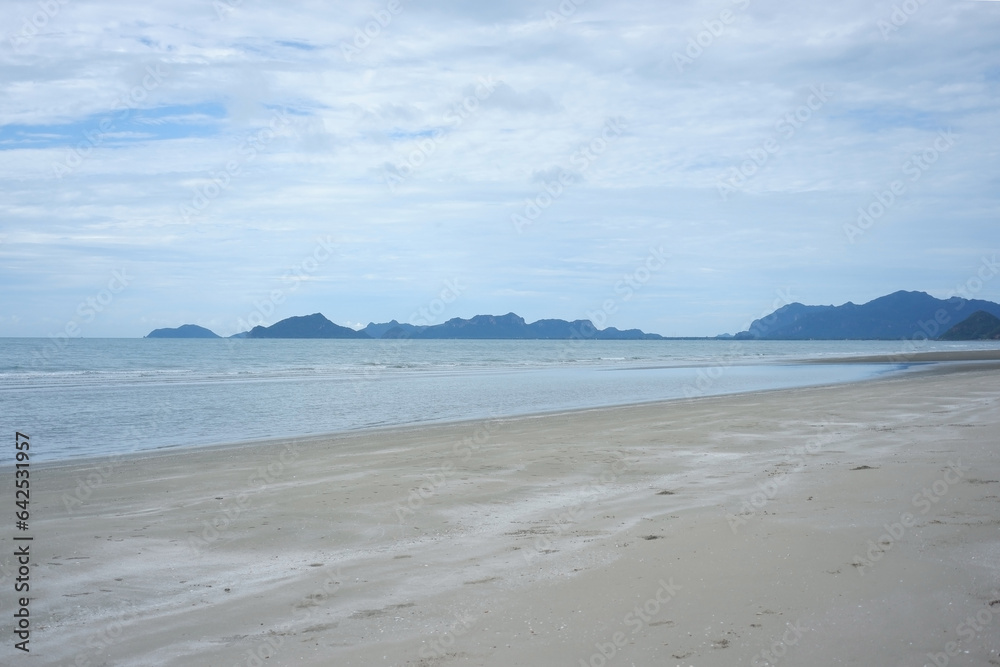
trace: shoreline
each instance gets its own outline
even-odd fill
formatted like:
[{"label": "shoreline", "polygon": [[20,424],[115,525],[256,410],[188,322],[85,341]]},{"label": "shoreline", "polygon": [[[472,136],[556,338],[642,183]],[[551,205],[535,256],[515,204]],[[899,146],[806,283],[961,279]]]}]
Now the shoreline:
[{"label": "shoreline", "polygon": [[1000,349],[990,350],[966,350],[902,353],[890,355],[873,355],[850,357],[837,357],[808,360],[813,363],[924,363],[947,362],[982,361],[1000,361]]},{"label": "shoreline", "polygon": [[[828,664],[837,658],[881,665],[923,661],[953,640],[983,663],[999,649],[989,632],[963,639],[955,627],[984,608],[1000,616],[997,504],[1000,500],[1000,389],[995,371],[944,363],[944,372],[913,371],[864,382],[717,396],[503,419],[405,427],[130,456],[107,468],[65,462],[33,471],[34,580],[40,581],[30,664],[188,665],[193,664],[420,665],[599,664],[665,664],[729,665],[787,651],[791,664]],[[84,498],[65,503],[86,482],[93,481]],[[1,486],[12,496],[10,474]]]},{"label": "shoreline", "polygon": [[[644,406],[668,405],[682,402],[734,396],[791,392],[812,388],[859,385],[889,381],[906,375],[923,374],[942,374],[975,370],[1000,369],[1000,350],[992,351],[966,351],[954,353],[921,353],[909,361],[901,361],[891,356],[877,356],[815,360],[801,360],[773,362],[782,365],[835,364],[863,363],[868,364],[902,365],[907,367],[864,379],[825,383],[802,386],[752,390],[607,405],[457,419],[445,419],[359,428],[300,435],[282,435],[264,438],[197,444],[172,445],[112,454],[89,454],[71,458],[47,460],[34,464],[37,468],[94,465],[136,457],[183,456],[193,452],[265,448],[291,441],[305,443],[343,437],[401,433],[428,428],[477,424],[487,421],[505,421],[613,410]],[[960,358],[952,358],[951,354],[958,354]],[[940,354],[949,355],[939,359]]]}]

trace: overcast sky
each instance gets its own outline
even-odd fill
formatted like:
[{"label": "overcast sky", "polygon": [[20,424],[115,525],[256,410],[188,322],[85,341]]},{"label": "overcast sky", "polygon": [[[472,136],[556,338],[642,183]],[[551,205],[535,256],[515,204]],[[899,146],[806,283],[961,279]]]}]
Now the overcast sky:
[{"label": "overcast sky", "polygon": [[736,331],[789,300],[812,304],[861,303],[900,289],[925,291],[942,299],[971,284],[977,297],[1000,302],[1000,279],[974,280],[1000,243],[1000,2],[957,0],[806,2],[723,0],[680,2],[382,0],[350,3],[183,0],[143,5],[79,0],[5,1],[0,10],[0,277],[0,336],[143,336],[153,328],[197,323],[227,336],[251,325],[319,311],[343,326],[393,319],[428,324],[482,313],[578,319],[672,335],[710,335]]}]

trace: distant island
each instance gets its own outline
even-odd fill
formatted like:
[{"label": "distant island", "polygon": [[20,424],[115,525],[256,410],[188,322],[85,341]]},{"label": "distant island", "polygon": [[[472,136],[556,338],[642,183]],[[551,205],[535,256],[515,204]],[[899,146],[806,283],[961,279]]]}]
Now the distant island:
[{"label": "distant island", "polygon": [[[897,340],[904,339],[979,340],[1000,339],[1000,304],[982,300],[971,300],[955,297],[942,301],[923,292],[899,291],[861,305],[849,302],[840,306],[827,305],[813,306],[796,303],[789,304],[752,323],[748,330],[732,335],[724,334],[714,338],[728,340]],[[468,319],[454,318],[438,325],[416,325],[398,322],[370,323],[360,331],[335,324],[320,313],[286,318],[270,326],[259,326],[229,337],[252,339],[452,339],[553,340],[585,339],[594,340],[667,340],[663,336],[634,329],[622,330],[612,327],[599,329],[589,320],[544,319],[529,323],[512,312],[502,316],[478,315]],[[146,338],[220,338],[217,334],[203,327],[187,324],[176,328],[155,329]]]},{"label": "distant island", "polygon": [[[391,321],[387,323],[371,323],[359,331],[335,324],[320,313],[310,315],[290,317],[268,327],[258,326],[246,332],[236,334],[230,338],[261,339],[265,338],[284,339],[451,339],[556,340],[579,339],[612,340],[663,340],[661,336],[636,329],[620,330],[613,327],[599,329],[589,320],[568,321],[556,319],[549,319],[528,323],[521,317],[513,313],[500,316],[478,315],[469,319],[455,318],[441,324],[421,326]],[[174,329],[156,329],[145,337],[150,338],[220,338],[213,332],[200,326],[188,324]]]},{"label": "distant island", "polygon": [[1000,340],[1000,319],[987,311],[980,310],[974,313],[965,320],[957,324],[940,337],[941,340],[952,341],[987,340]]},{"label": "distant island", "polygon": [[209,329],[196,325],[190,324],[186,324],[176,328],[164,328],[156,329],[147,334],[146,338],[222,338]]},{"label": "distant island", "polygon": [[[979,311],[1000,318],[1000,304],[981,300],[972,300],[955,297],[945,300],[935,298],[923,292],[899,291],[861,305],[849,302],[840,306],[811,306],[795,303],[784,306],[767,316],[754,321],[747,330],[728,337],[738,339],[781,340],[858,340],[943,339],[945,333]],[[949,338],[945,340],[971,340],[967,338]]]},{"label": "distant island", "polygon": [[335,324],[319,313],[306,316],[291,317],[280,321],[269,327],[257,326],[246,333],[245,338],[326,339],[344,339],[348,338],[365,339],[371,338],[368,334]]}]

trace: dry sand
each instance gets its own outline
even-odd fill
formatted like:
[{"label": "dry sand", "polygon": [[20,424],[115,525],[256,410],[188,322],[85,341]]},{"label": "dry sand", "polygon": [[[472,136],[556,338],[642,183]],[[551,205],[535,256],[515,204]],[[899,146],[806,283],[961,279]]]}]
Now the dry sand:
[{"label": "dry sand", "polygon": [[[717,397],[531,417],[378,431],[34,467],[31,655],[14,654],[7,617],[0,663],[61,666],[408,665],[847,665],[1000,664],[1000,375],[978,365],[960,372],[915,374],[859,384]],[[13,497],[9,470],[3,472],[2,497]],[[0,597],[9,611],[11,579],[6,577]]]}]

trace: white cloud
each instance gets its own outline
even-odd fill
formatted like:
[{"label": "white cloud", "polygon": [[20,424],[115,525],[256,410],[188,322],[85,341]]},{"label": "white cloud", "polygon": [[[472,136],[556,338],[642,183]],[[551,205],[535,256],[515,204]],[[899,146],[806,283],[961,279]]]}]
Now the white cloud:
[{"label": "white cloud", "polygon": [[[31,1],[4,4],[0,48],[0,184],[0,270],[6,285],[0,335],[48,335],[47,324],[72,314],[56,312],[99,288],[110,271],[127,265],[136,276],[128,294],[84,330],[84,335],[143,335],[155,324],[236,320],[325,234],[337,235],[342,250],[298,290],[275,317],[322,311],[336,322],[404,319],[456,275],[470,284],[450,315],[516,311],[527,319],[582,316],[652,243],[670,244],[674,263],[642,289],[642,308],[625,308],[612,325],[694,336],[735,330],[787,286],[804,302],[856,302],[901,288],[924,289],[961,280],[1000,239],[996,230],[1000,6],[983,3],[927,3],[889,32],[893,3],[684,3],[588,1],[562,21],[550,22],[560,3],[407,2],[350,62],[341,50],[383,5],[340,7],[295,2],[272,6],[246,2],[218,15],[209,2],[188,1],[125,10],[115,2],[66,3],[31,36],[21,32],[39,6]],[[848,243],[843,229],[874,196],[904,175],[903,166],[950,127],[959,137],[856,244]],[[564,170],[573,170],[572,183],[522,235],[510,218]],[[593,142],[609,118],[622,118],[628,126],[579,172],[570,159]],[[100,142],[87,139],[96,118],[126,113]],[[402,186],[391,192],[384,181],[385,165],[414,167]],[[723,201],[717,185],[743,167],[751,174]],[[702,51],[681,72],[673,56],[700,39]],[[204,209],[186,221],[181,211],[200,191],[210,196]],[[491,94],[466,105],[483,79],[497,82]],[[142,88],[150,66],[163,68],[162,83]],[[826,85],[830,99],[809,108],[813,88]],[[55,175],[74,150],[85,154],[67,174]],[[50,143],[2,150],[29,135]],[[728,7],[733,16],[720,32],[715,22]],[[268,127],[284,109],[288,122]]]}]

